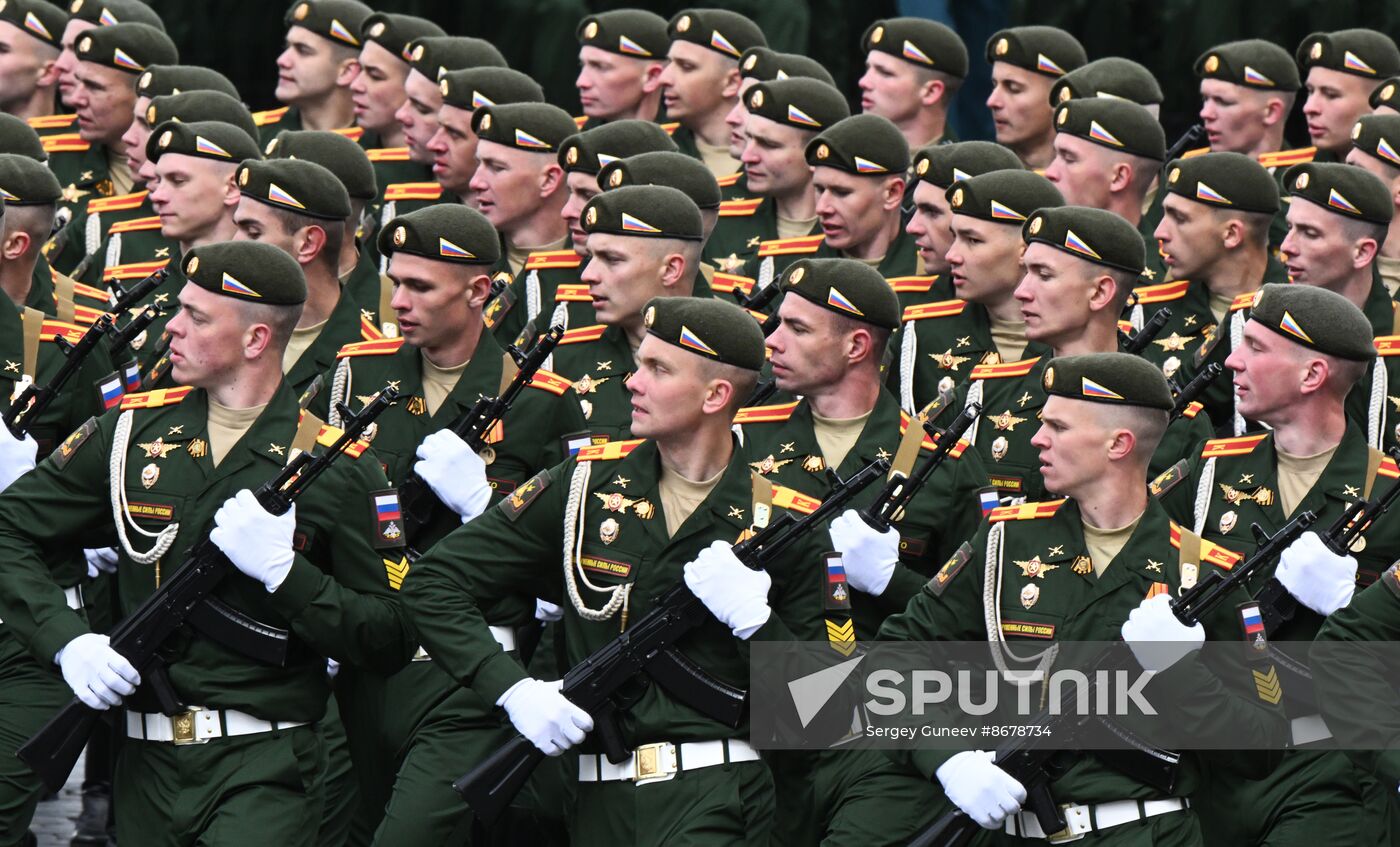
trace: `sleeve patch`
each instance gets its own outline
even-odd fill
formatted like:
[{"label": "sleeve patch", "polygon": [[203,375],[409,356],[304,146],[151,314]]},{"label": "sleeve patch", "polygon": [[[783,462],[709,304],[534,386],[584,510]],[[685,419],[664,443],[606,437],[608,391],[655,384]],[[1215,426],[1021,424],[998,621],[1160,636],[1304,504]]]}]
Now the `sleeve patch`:
[{"label": "sleeve patch", "polygon": [[397,561],[387,558],[381,558],[386,570],[386,574],[389,586],[394,591],[400,590],[402,583],[408,572],[410,567],[406,557],[400,557]]},{"label": "sleeve patch", "polygon": [[1188,463],[1184,459],[1179,461],[1151,481],[1149,485],[1149,493],[1155,497],[1161,497],[1187,477]]},{"label": "sleeve patch", "polygon": [[940,596],[951,581],[972,558],[973,549],[970,543],[964,542],[954,553],[951,557],[928,582],[926,588],[936,596]]},{"label": "sleeve patch", "polygon": [[403,529],[404,523],[397,490],[391,488],[368,492],[374,531],[371,541],[374,549],[389,549],[403,546]]},{"label": "sleeve patch", "polygon": [[550,485],[551,479],[547,471],[542,471],[519,486],[509,495],[500,500],[500,507],[509,519],[513,522],[537,499],[541,492]]},{"label": "sleeve patch", "polygon": [[65,439],[50,456],[56,468],[62,470],[73,456],[98,428],[96,417],[91,417]]}]

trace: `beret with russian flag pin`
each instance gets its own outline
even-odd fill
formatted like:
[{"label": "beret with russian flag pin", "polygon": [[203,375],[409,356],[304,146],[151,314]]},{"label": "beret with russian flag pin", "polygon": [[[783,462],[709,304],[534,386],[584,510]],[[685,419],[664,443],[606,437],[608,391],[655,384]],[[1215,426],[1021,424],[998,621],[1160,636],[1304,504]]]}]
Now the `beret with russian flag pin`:
[{"label": "beret with russian flag pin", "polygon": [[643,322],[648,334],[662,341],[714,361],[747,370],[760,371],[765,359],[764,337],[758,323],[746,318],[747,313],[735,304],[719,298],[679,297],[657,297],[649,301],[643,311]]},{"label": "beret with russian flag pin", "polygon": [[473,113],[472,126],[480,140],[503,145],[524,151],[554,155],[565,140],[578,132],[577,125],[569,114],[559,107],[545,103],[515,103],[480,107]]},{"label": "beret with russian flag pin", "polygon": [[10,0],[5,3],[0,3],[0,20],[11,24],[24,33],[56,49],[61,46],[61,38],[70,16],[62,9],[45,0]]},{"label": "beret with russian flag pin", "polygon": [[577,27],[577,36],[580,46],[590,46],[614,54],[643,60],[664,61],[671,41],[667,20],[654,12],[632,8],[622,8],[585,16]]},{"label": "beret with russian flag pin", "polygon": [[676,188],[691,198],[699,209],[717,212],[722,202],[721,189],[712,171],[697,158],[675,151],[654,151],[635,155],[609,163],[598,174],[597,181],[600,188],[605,191],[628,185],[662,185]]},{"label": "beret with russian flag pin", "polygon": [[137,96],[149,98],[194,91],[217,91],[232,97],[239,97],[239,91],[226,76],[215,70],[199,66],[185,65],[150,65],[138,79],[136,90]]},{"label": "beret with russian flag pin", "polygon": [[1341,294],[1316,286],[1301,284],[1267,283],[1256,293],[1249,315],[1250,321],[1259,323],[1291,341],[1321,353],[1352,361],[1368,362],[1377,358],[1372,325],[1361,309]]},{"label": "beret with russian flag pin", "polygon": [[1067,32],[1056,27],[1035,25],[1009,28],[995,33],[987,42],[985,55],[988,63],[1003,62],[1046,76],[1059,77],[1085,64],[1088,56],[1080,42]]},{"label": "beret with russian flag pin", "polygon": [[193,122],[216,121],[233,125],[241,129],[254,141],[258,138],[257,125],[251,113],[241,100],[218,91],[186,91],[176,94],[168,94],[152,98],[148,104],[144,116],[148,126],[154,127],[167,121]]},{"label": "beret with russian flag pin", "polygon": [[1372,156],[1391,168],[1400,169],[1400,114],[1371,114],[1360,117],[1352,130],[1352,145],[1357,149]]},{"label": "beret with russian flag pin", "polygon": [[1365,221],[1387,227],[1395,213],[1389,191],[1379,178],[1359,167],[1340,163],[1311,162],[1293,166],[1286,171],[1283,178],[1283,187],[1294,200],[1301,199],[1314,203],[1333,213],[1349,219]]},{"label": "beret with russian flag pin", "polygon": [[324,220],[343,221],[351,215],[350,199],[346,188],[332,172],[320,164],[304,159],[279,158],[267,160],[253,159],[241,163],[236,174],[236,181],[241,195],[267,205],[301,215]]},{"label": "beret with russian flag pin", "polygon": [[431,36],[447,36],[446,32],[434,22],[425,18],[405,14],[381,12],[375,12],[364,19],[360,31],[360,37],[363,42],[373,42],[392,54],[398,59],[406,63],[411,61],[408,45],[416,39]]},{"label": "beret with russian flag pin", "polygon": [[908,168],[910,155],[908,143],[901,131],[886,118],[872,114],[861,114],[848,117],[825,129],[809,142],[805,150],[805,157],[808,164],[815,167],[832,167],[862,176],[882,177],[897,176],[903,178]]},{"label": "beret with russian flag pin", "polygon": [[1253,89],[1274,90],[1294,92],[1302,88],[1297,64],[1286,50],[1274,43],[1260,39],[1248,39],[1217,45],[1199,56],[1194,65],[1194,71],[1200,79],[1216,79]]},{"label": "beret with russian flag pin", "polygon": [[749,47],[768,45],[761,28],[749,18],[739,13],[725,9],[709,8],[694,8],[684,10],[674,15],[668,23],[668,36],[671,42],[686,41],[711,50],[738,62]]},{"label": "beret with russian flag pin", "polygon": [[1300,43],[1295,55],[1297,62],[1304,70],[1319,67],[1379,81],[1400,73],[1400,49],[1389,36],[1371,29],[1357,28],[1310,34]]},{"label": "beret with russian flag pin", "polygon": [[795,77],[753,84],[743,95],[744,104],[750,115],[756,115],[784,125],[811,132],[818,132],[850,116],[849,104],[837,89],[817,79]]},{"label": "beret with russian flag pin", "polygon": [[989,141],[974,140],[960,142],[931,144],[916,151],[913,162],[913,171],[915,179],[945,190],[955,181],[999,170],[1023,170],[1024,166],[1018,157],[1006,147]]},{"label": "beret with russian flag pin", "polygon": [[865,52],[876,51],[890,55],[926,69],[940,71],[962,79],[968,73],[969,57],[966,46],[958,34],[946,25],[925,18],[901,17],[877,20],[867,28],[861,38],[861,47]]},{"label": "beret with russian flag pin", "polygon": [[1212,152],[1171,161],[1166,168],[1165,191],[1207,206],[1274,215],[1281,206],[1277,181],[1264,166],[1252,157],[1234,152]]},{"label": "beret with russian flag pin", "polygon": [[480,212],[460,204],[436,204],[393,218],[380,231],[377,244],[382,256],[390,257],[399,252],[437,261],[473,265],[494,265],[501,257],[500,239],[496,230]]},{"label": "beret with russian flag pin", "polygon": [[499,67],[476,67],[462,70],[450,70],[439,78],[438,82],[444,105],[470,112],[482,107],[525,102],[544,102],[545,96],[542,87],[528,75],[514,69]]},{"label": "beret with russian flag pin", "polygon": [[163,31],[143,23],[121,23],[89,29],[79,36],[75,46],[75,52],[79,60],[114,68],[132,74],[141,74],[150,65],[169,65],[178,63],[177,47]]},{"label": "beret with russian flag pin", "polygon": [[266,242],[242,240],[210,243],[192,248],[182,258],[181,269],[188,282],[213,293],[249,302],[275,306],[292,306],[304,303],[307,295],[304,273],[295,259],[282,249]]},{"label": "beret with russian flag pin", "polygon": [[146,152],[148,160],[154,163],[167,154],[183,155],[236,165],[248,159],[260,159],[262,155],[257,143],[244,129],[232,124],[219,121],[206,121],[184,122],[177,120],[167,120],[156,125],[147,142]]},{"label": "beret with russian flag pin", "polygon": [[1054,357],[1046,367],[1042,379],[1047,394],[1105,404],[1141,407],[1169,411],[1175,406],[1172,393],[1161,370],[1145,359],[1129,353],[1113,352]]},{"label": "beret with russian flag pin", "polygon": [[568,172],[577,172],[598,175],[602,168],[617,160],[648,152],[677,151],[678,147],[668,133],[655,122],[636,119],[619,119],[571,135],[560,147],[557,156],[559,164]]},{"label": "beret with russian flag pin", "polygon": [[1155,76],[1144,66],[1132,60],[1117,56],[1098,59],[1067,73],[1055,81],[1050,90],[1049,101],[1052,106],[1072,99],[1095,98],[1115,98],[1127,100],[1144,106],[1159,105],[1164,101],[1164,94]]},{"label": "beret with russian flag pin", "polygon": [[890,330],[899,328],[901,310],[898,297],[886,279],[875,269],[863,262],[844,258],[799,259],[786,268],[780,281],[781,291],[794,293],[815,304],[839,315]]},{"label": "beret with russian flag pin", "polygon": [[1043,176],[1032,171],[1007,169],[993,171],[954,181],[945,193],[952,215],[963,215],[1002,224],[1021,227],[1036,210],[1064,205],[1063,197],[1055,185]]},{"label": "beret with russian flag pin", "polygon": [[582,227],[588,234],[601,233],[626,236],[701,241],[704,237],[701,214],[694,201],[679,189],[661,185],[631,185],[608,190],[593,197],[582,210]]},{"label": "beret with russian flag pin", "polygon": [[1060,206],[1035,209],[1023,226],[1022,237],[1026,244],[1042,243],[1091,263],[1136,274],[1144,269],[1146,258],[1146,249],[1143,238],[1135,226],[1119,215],[1100,209],[1081,206]]},{"label": "beret with russian flag pin", "polygon": [[370,7],[356,0],[298,0],[287,11],[284,17],[284,25],[288,27],[298,26],[342,46],[358,49],[362,47],[361,30],[365,21],[373,12]]},{"label": "beret with russian flag pin", "polygon": [[157,12],[147,4],[138,0],[74,0],[67,6],[71,18],[101,26],[108,26],[119,23],[142,23],[164,31],[165,27],[163,21]]},{"label": "beret with russian flag pin", "polygon": [[1369,98],[1369,104],[1373,109],[1378,110],[1385,108],[1395,113],[1400,113],[1400,76],[1396,76],[1387,79],[1376,86]]},{"label": "beret with russian flag pin", "polygon": [[62,197],[62,187],[50,169],[42,161],[16,153],[0,153],[0,199],[12,207],[54,205]]},{"label": "beret with russian flag pin", "polygon": [[484,39],[471,37],[447,36],[423,36],[413,40],[405,47],[411,68],[435,84],[446,72],[481,67],[508,68],[508,63],[497,47]]},{"label": "beret with russian flag pin", "polygon": [[801,54],[779,52],[765,46],[755,46],[744,51],[740,61],[740,77],[766,81],[802,77],[816,79],[835,87],[835,82],[829,71],[817,60]]},{"label": "beret with russian flag pin", "polygon": [[1166,158],[1165,134],[1158,120],[1143,106],[1129,100],[1093,98],[1071,100],[1061,103],[1055,108],[1054,125],[1056,132],[1076,136],[1108,149],[1161,162]]},{"label": "beret with russian flag pin", "polygon": [[377,197],[377,179],[373,166],[363,148],[353,140],[336,132],[323,130],[289,130],[281,132],[265,146],[264,155],[268,158],[308,159],[321,165],[334,174],[344,187],[352,200],[371,201]]}]

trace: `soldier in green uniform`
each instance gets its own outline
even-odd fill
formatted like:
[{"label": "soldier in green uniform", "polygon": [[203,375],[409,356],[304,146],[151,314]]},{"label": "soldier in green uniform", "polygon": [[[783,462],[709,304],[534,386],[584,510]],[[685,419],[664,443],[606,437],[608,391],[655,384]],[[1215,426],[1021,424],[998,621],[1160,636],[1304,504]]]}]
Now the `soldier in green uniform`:
[{"label": "soldier in green uniform", "polygon": [[[443,539],[408,575],[403,589],[426,647],[455,680],[505,710],[515,728],[551,756],[580,744],[578,797],[571,810],[569,832],[573,843],[658,845],[673,842],[767,845],[773,824],[773,786],[768,770],[745,740],[746,726],[733,729],[679,703],[660,686],[653,685],[623,714],[621,742],[633,754],[619,766],[606,761],[585,738],[593,719],[559,694],[558,685],[533,678],[494,645],[480,610],[502,597],[529,591],[564,606],[564,647],[568,664],[578,663],[652,608],[656,596],[683,580],[712,614],[675,644],[688,659],[719,679],[737,681],[750,672],[743,640],[779,627],[768,600],[771,577],[742,566],[729,547],[750,525],[754,495],[747,454],[735,444],[730,424],[740,402],[751,393],[764,358],[760,329],[735,306],[717,299],[657,298],[646,306],[636,372],[629,381],[634,433],[645,439],[588,447],[576,457],[537,475],[513,497]],[[666,190],[649,187],[620,189],[600,196],[588,207],[629,192]],[[789,553],[779,567],[798,561],[805,551]]]},{"label": "soldier in green uniform", "polygon": [[1087,60],[1083,47],[1072,35],[1057,28],[1045,26],[1025,26],[1003,30],[994,34],[986,44],[986,58],[992,69],[993,90],[986,103],[992,115],[997,142],[1011,149],[1029,169],[1044,169],[1054,157],[1053,143],[1054,133],[1052,105],[1049,96],[1050,87],[1059,77],[1085,64]]},{"label": "soldier in green uniform", "polygon": [[[1142,483],[1173,401],[1161,372],[1142,359],[1117,352],[1058,358],[1045,370],[1043,423],[1034,439],[1044,464],[1047,487],[1066,499],[998,508],[899,615],[887,619],[880,633],[883,639],[905,641],[988,639],[1000,665],[1018,670],[1034,668],[1058,642],[1095,641],[1120,633],[1142,669],[1156,672],[1144,692],[1199,720],[1202,734],[1218,743],[1265,747],[1282,743],[1282,716],[1255,697],[1248,667],[1197,655],[1204,640],[1240,640],[1240,629],[1230,602],[1189,629],[1170,611],[1170,597],[1212,571],[1228,570],[1240,557],[1176,525]],[[1056,770],[1049,787],[1070,826],[1062,833],[1044,833],[1034,815],[1021,811],[1026,789],[982,751],[924,750],[895,753],[926,778],[940,781],[950,801],[984,828],[1004,831],[1015,844],[1088,838],[1094,844],[1202,844],[1192,793],[1206,772],[1226,771],[1233,780],[1242,766],[1224,758],[1184,755],[1171,793],[1109,767],[1091,753],[1073,754]]]},{"label": "soldier in green uniform", "polygon": [[273,96],[285,106],[255,114],[261,133],[261,142],[266,143],[280,132],[290,130],[336,130],[353,127],[354,113],[349,87],[357,72],[359,54],[364,45],[360,29],[373,10],[357,0],[301,0],[287,10],[283,20],[286,29],[285,46],[277,60],[277,86]]},{"label": "soldier in green uniform", "polygon": [[0,111],[24,120],[37,119],[42,125],[56,114],[58,74],[56,63],[68,17],[67,13],[53,4],[36,0],[17,0],[0,9],[0,41],[6,48],[0,61]]},{"label": "soldier in green uniform", "polygon": [[[1270,532],[1304,509],[1318,514],[1318,527],[1329,527],[1349,504],[1400,476],[1400,468],[1366,442],[1365,433],[1345,413],[1345,397],[1375,359],[1369,323],[1362,311],[1340,294],[1312,285],[1265,284],[1244,327],[1244,341],[1228,358],[1243,416],[1268,426],[1268,431],[1204,442],[1189,460],[1187,472],[1173,471],[1153,484],[1171,516],[1207,539],[1247,554],[1256,545],[1248,528],[1256,523]],[[1281,697],[1291,723],[1293,746],[1268,778],[1253,782],[1213,780],[1192,796],[1212,844],[1302,844],[1338,839],[1351,843],[1381,843],[1391,788],[1373,783],[1340,752],[1309,750],[1306,745],[1328,736],[1313,706],[1289,695],[1290,682],[1284,678],[1271,697]],[[1370,584],[1393,560],[1397,521],[1381,518],[1344,557],[1331,552],[1310,532],[1285,550],[1277,567],[1264,567],[1250,580],[1249,591],[1256,595],[1273,576],[1300,602],[1294,615],[1268,636],[1275,641],[1310,641],[1335,607],[1337,583]],[[1272,664],[1267,673],[1280,683]]]},{"label": "soldier in green uniform", "polygon": [[1207,134],[1208,146],[1212,152],[1235,152],[1259,158],[1285,150],[1285,122],[1293,107],[1301,82],[1297,65],[1282,47],[1260,38],[1220,44],[1203,53],[1196,61],[1194,71],[1200,80],[1199,89],[1202,102],[1199,118]]},{"label": "soldier in green uniform", "polygon": [[900,129],[911,149],[951,140],[947,125],[948,111],[968,72],[968,53],[965,45],[956,32],[941,23],[921,18],[893,18],[874,21],[861,38],[861,49],[866,54],[865,71],[859,81],[862,112],[886,117]]},{"label": "soldier in green uniform", "polygon": [[[142,23],[164,31],[164,24],[156,11],[140,0],[112,0],[102,3],[75,0],[67,5],[69,15],[63,27],[59,44],[61,53],[54,63],[59,74],[58,86],[60,98],[67,106],[72,107],[71,97],[77,85],[75,73],[78,65],[76,46],[82,34],[98,27],[122,23]],[[77,136],[76,115],[54,115],[52,121],[47,121],[36,129],[55,131],[59,134]]]},{"label": "soldier in green uniform", "polygon": [[739,163],[729,153],[729,132],[725,119],[740,93],[741,77],[739,63],[745,50],[755,46],[768,46],[763,33],[749,18],[727,9],[685,9],[668,22],[668,60],[659,77],[666,114],[680,123],[673,136],[681,152],[700,158],[720,180],[738,171]]},{"label": "soldier in green uniform", "polygon": [[633,119],[658,122],[661,115],[661,74],[670,44],[666,20],[653,12],[641,9],[622,8],[589,15],[580,20],[577,31],[580,70],[575,82],[583,114],[577,121],[579,129],[621,119]]},{"label": "soldier in green uniform", "polygon": [[412,53],[409,46],[416,38],[448,35],[441,27],[427,19],[411,15],[377,12],[364,19],[360,31],[361,48],[357,62],[357,71],[350,85],[355,123],[367,132],[362,141],[366,149],[390,149],[403,147],[403,131],[395,116],[405,99],[404,85],[409,71]]},{"label": "soldier in green uniform", "polygon": [[[176,378],[195,387],[130,396],[124,410],[91,419],[0,501],[8,569],[0,603],[5,621],[33,655],[56,662],[73,692],[95,710],[126,703],[115,785],[119,840],[220,844],[307,843],[320,816],[318,775],[324,754],[315,730],[329,689],[324,658],[387,672],[407,661],[413,642],[388,578],[403,561],[398,543],[384,537],[373,509],[387,482],[377,463],[357,445],[282,516],[268,514],[249,491],[274,476],[291,453],[330,443],[338,433],[301,411],[281,375],[282,349],[306,292],[296,263],[271,245],[222,243],[199,246],[185,255],[181,311],[171,325]],[[120,545],[117,575],[120,605],[129,614],[204,536],[208,524],[209,538],[228,558],[234,570],[215,592],[221,599],[261,622],[287,629],[300,645],[284,668],[272,669],[192,630],[176,635],[165,654],[174,693],[189,710],[170,718],[161,714],[137,670],[70,610],[43,553],[90,538]]]},{"label": "soldier in green uniform", "polygon": [[[799,77],[805,77],[818,80],[835,88],[835,83],[828,71],[816,60],[800,54],[780,53],[765,46],[755,46],[745,51],[741,58],[739,95],[725,118],[729,131],[729,157],[741,162],[740,170],[733,174],[719,178],[727,200],[732,201],[726,205],[726,215],[746,215],[753,208],[752,193],[748,186],[742,163],[743,152],[746,145],[745,125],[748,115],[746,96],[749,89],[757,83]],[[678,125],[666,123],[668,130]]]},{"label": "soldier in green uniform", "polygon": [[[1378,178],[1394,198],[1400,178],[1400,154],[1393,145],[1400,142],[1400,115],[1362,115],[1352,132],[1352,149],[1346,154],[1345,163],[1362,168]],[[1400,235],[1396,234],[1399,224],[1393,216],[1376,259],[1377,271],[1392,299],[1400,289]]]},{"label": "soldier in green uniform", "polygon": [[1326,33],[1315,33],[1302,40],[1296,52],[1297,63],[1305,73],[1304,81],[1307,95],[1303,108],[1308,130],[1318,161],[1336,162],[1344,158],[1350,147],[1350,133],[1358,118],[1369,111],[1370,98],[1380,81],[1400,73],[1400,50],[1389,36],[1370,29],[1349,29]]}]

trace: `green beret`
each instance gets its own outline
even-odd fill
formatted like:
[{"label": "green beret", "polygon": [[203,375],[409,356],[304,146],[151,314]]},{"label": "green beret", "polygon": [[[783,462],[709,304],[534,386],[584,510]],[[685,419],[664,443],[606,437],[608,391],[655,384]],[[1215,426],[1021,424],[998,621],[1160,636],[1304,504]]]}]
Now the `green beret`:
[{"label": "green beret", "polygon": [[820,131],[850,116],[849,105],[843,95],[833,87],[816,79],[796,77],[754,84],[743,96],[747,112],[785,125],[808,131]]},{"label": "green beret", "polygon": [[[165,153],[186,155],[235,165],[247,159],[261,159],[261,153],[255,140],[242,129],[232,124],[218,121],[200,121],[188,123],[174,120],[167,120],[155,126],[148,140],[146,150],[148,160],[154,164]],[[186,95],[171,95],[177,97]]]},{"label": "green beret", "polygon": [[590,46],[612,53],[634,58],[662,60],[666,57],[670,42],[666,20],[653,12],[640,9],[624,8],[586,16],[581,20],[577,30],[577,37],[581,46]]},{"label": "green beret", "polygon": [[46,0],[11,0],[7,3],[0,3],[0,20],[10,23],[27,34],[56,49],[61,47],[61,38],[70,15]]},{"label": "green beret", "polygon": [[640,154],[609,163],[598,173],[597,182],[605,191],[626,185],[660,185],[675,188],[688,196],[700,210],[719,210],[722,200],[721,189],[712,172],[700,160],[679,152],[660,151]]},{"label": "green beret", "polygon": [[1268,283],[1256,293],[1250,313],[1250,320],[1261,324],[1290,340],[1321,353],[1352,361],[1369,362],[1376,357],[1373,328],[1363,312],[1343,295],[1317,286],[1297,284]]},{"label": "green beret", "polygon": [[542,153],[555,153],[566,139],[577,133],[577,126],[571,116],[559,107],[544,103],[516,103],[477,108],[472,117],[472,127],[480,139],[531,152]]},{"label": "green beret", "polygon": [[1232,152],[1215,152],[1174,160],[1167,168],[1166,191],[1212,207],[1238,209],[1242,211],[1270,214],[1276,214],[1281,204],[1277,183],[1274,177],[1252,157]]},{"label": "green beret", "polygon": [[151,65],[162,64],[168,65],[178,63],[178,52],[174,44],[164,32],[149,25],[138,23],[125,23],[93,28],[79,36],[75,51],[79,60],[115,68],[133,74],[139,74]]},{"label": "green beret", "polygon": [[766,38],[759,27],[748,17],[730,10],[710,8],[687,9],[675,15],[668,24],[668,36],[671,41],[686,41],[710,49],[736,61],[740,59],[744,51],[753,46],[767,46]]},{"label": "green beret", "polygon": [[158,13],[147,4],[138,0],[72,0],[67,9],[71,18],[103,26],[129,22],[145,24],[164,31],[165,26]]},{"label": "green beret", "polygon": [[1144,66],[1134,61],[1119,57],[1107,57],[1086,64],[1060,77],[1051,87],[1049,102],[1053,105],[1073,99],[1097,98],[1116,98],[1130,101],[1144,106],[1162,104],[1165,95],[1154,75]]},{"label": "green beret", "polygon": [[559,150],[558,161],[566,171],[597,175],[603,167],[614,161],[647,152],[677,151],[678,147],[665,130],[653,122],[634,119],[622,119],[603,124],[573,135],[564,141]]},{"label": "green beret", "polygon": [[345,188],[332,172],[320,165],[307,160],[288,159],[254,160],[242,162],[237,173],[237,182],[241,194],[264,204],[314,218],[343,222],[351,213],[349,196]]},{"label": "green beret", "polygon": [[1385,106],[1400,112],[1400,97],[1395,96],[1400,92],[1400,76],[1388,78],[1384,83],[1377,86],[1370,96],[1369,104],[1373,109]]},{"label": "green beret", "polygon": [[1106,148],[1161,162],[1166,158],[1165,134],[1159,122],[1143,106],[1127,100],[1094,98],[1068,101],[1057,106],[1054,119],[1056,131],[1079,137]]},{"label": "green beret", "polygon": [[1222,44],[1202,54],[1195,62],[1194,71],[1202,79],[1217,79],[1251,88],[1295,92],[1302,88],[1297,64],[1283,48],[1271,42],[1259,39],[1250,39]]},{"label": "green beret", "polygon": [[181,93],[155,97],[148,104],[145,117],[150,128],[171,120],[187,123],[206,121],[216,121],[233,125],[244,131],[250,139],[256,140],[258,136],[257,125],[251,113],[241,101],[217,91],[188,91]]},{"label": "green beret", "polygon": [[598,194],[589,201],[582,212],[582,227],[587,234],[603,233],[639,237],[647,237],[701,241],[704,237],[700,212],[694,201],[678,189],[660,185],[634,185],[619,188]]},{"label": "green beret", "polygon": [[303,272],[295,259],[278,247],[264,242],[241,240],[207,244],[193,248],[183,257],[183,272],[188,281],[208,291],[248,302],[277,306],[290,306],[304,303],[308,294]]},{"label": "green beret", "polygon": [[820,259],[801,259],[788,266],[781,279],[781,291],[796,293],[805,299],[840,315],[890,330],[898,328],[901,314],[898,298],[888,282],[879,272],[864,262],[843,258],[824,258]]},{"label": "green beret", "polygon": [[1372,79],[1383,79],[1400,73],[1400,50],[1389,36],[1374,30],[1357,28],[1309,35],[1300,44],[1296,52],[1297,63],[1306,70],[1315,66]]},{"label": "green beret", "polygon": [[430,80],[435,82],[449,71],[481,67],[495,67],[504,68],[508,66],[506,59],[494,45],[484,39],[468,37],[444,36],[427,36],[414,39],[406,48],[411,67]]},{"label": "green beret", "polygon": [[345,188],[351,200],[372,201],[377,197],[378,187],[374,169],[363,148],[352,140],[336,132],[302,130],[281,132],[267,144],[264,153],[267,158],[304,159],[318,163],[333,173]]},{"label": "green beret", "polygon": [[443,96],[444,104],[469,111],[485,106],[530,102],[542,103],[546,100],[540,84],[522,72],[507,68],[489,67],[477,67],[463,70],[449,71],[440,77],[439,84]]},{"label": "green beret", "polygon": [[137,79],[136,96],[149,98],[185,92],[204,91],[216,91],[238,99],[239,93],[231,81],[220,72],[205,67],[188,65],[152,65]]},{"label": "green beret", "polygon": [[958,78],[967,77],[969,56],[965,45],[957,33],[945,25],[926,18],[902,17],[877,20],[867,28],[861,39],[861,48],[864,52],[879,51],[907,61],[919,67],[941,71]]},{"label": "green beret", "polygon": [[1305,199],[1346,218],[1362,220],[1385,226],[1391,221],[1394,209],[1388,189],[1378,178],[1361,168],[1345,164],[1312,162],[1291,166],[1284,175],[1284,188],[1292,197]]},{"label": "green beret", "polygon": [[987,42],[986,58],[989,63],[1003,62],[1052,77],[1058,77],[1087,63],[1087,56],[1080,42],[1063,29],[1047,26],[1023,26],[1003,30],[993,35]]},{"label": "green beret", "polygon": [[765,46],[756,46],[744,51],[740,61],[741,76],[762,81],[778,80],[796,77],[805,77],[819,80],[835,87],[835,82],[828,70],[817,61],[805,55],[779,52]]},{"label": "green beret", "polygon": [[398,13],[375,12],[364,19],[360,32],[361,41],[374,42],[406,62],[411,61],[407,48],[409,43],[418,38],[430,36],[447,36],[446,32],[434,22],[420,17]]},{"label": "green beret", "polygon": [[358,49],[363,46],[360,33],[366,18],[374,12],[371,8],[355,0],[302,0],[290,8],[283,19],[286,27],[298,26],[330,40]]},{"label": "green beret", "polygon": [[822,132],[807,144],[805,156],[808,165],[833,167],[862,176],[903,176],[909,165],[909,149],[907,140],[894,124],[884,117],[871,114],[859,114],[843,119]]},{"label": "green beret", "polygon": [[1369,154],[1395,168],[1400,168],[1400,115],[1388,114],[1371,114],[1362,116],[1353,127],[1352,136],[1352,145],[1357,149]]},{"label": "green beret", "polygon": [[678,297],[657,297],[648,302],[644,312],[644,323],[649,334],[663,341],[714,361],[756,372],[761,369],[765,360],[764,336],[757,323],[735,304],[716,298]]},{"label": "green beret", "polygon": [[916,180],[920,180],[942,189],[947,189],[954,181],[1000,170],[1023,170],[1023,165],[1019,158],[1007,148],[990,141],[967,141],[944,144],[932,144],[918,150],[914,157],[913,170]]},{"label": "green beret", "polygon": [[62,188],[58,180],[45,164],[27,156],[11,153],[0,154],[0,198],[12,206],[51,205],[56,204],[62,195]]},{"label": "green beret", "polygon": [[0,112],[0,151],[22,155],[40,162],[47,162],[48,155],[37,132],[24,120],[8,113]]},{"label": "green beret", "polygon": [[1113,352],[1059,357],[1052,359],[1043,373],[1043,387],[1048,394],[1100,403],[1142,407],[1171,411],[1174,406],[1173,396],[1163,373],[1147,360],[1132,354]]},{"label": "green beret", "polygon": [[471,265],[495,265],[501,258],[500,236],[486,217],[479,212],[461,204],[436,204],[393,218],[381,230],[378,237],[380,255],[389,256],[399,252],[439,261]]},{"label": "green beret", "polygon": [[1144,270],[1146,259],[1146,246],[1137,228],[1119,215],[1101,209],[1079,206],[1062,206],[1055,208],[1042,208],[1033,213],[1023,227],[1022,236],[1025,243],[1040,242],[1095,264],[1136,274]]},{"label": "green beret", "polygon": [[1062,206],[1065,202],[1058,189],[1045,177],[1032,171],[1007,169],[989,172],[953,182],[946,193],[953,215],[964,215],[1003,224],[1020,226],[1037,209]]}]

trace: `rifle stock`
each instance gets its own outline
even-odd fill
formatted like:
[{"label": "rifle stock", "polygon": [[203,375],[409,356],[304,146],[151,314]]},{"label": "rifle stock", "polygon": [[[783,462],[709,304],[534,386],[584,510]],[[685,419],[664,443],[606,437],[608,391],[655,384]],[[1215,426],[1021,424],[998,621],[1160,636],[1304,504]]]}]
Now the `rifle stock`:
[{"label": "rifle stock", "polygon": [[57,339],[66,359],[47,385],[41,387],[31,381],[13,401],[3,416],[3,422],[17,439],[23,439],[38,419],[59,395],[67,382],[81,369],[83,362],[98,346],[102,337],[113,329],[112,317],[104,313],[90,326],[76,344],[71,344],[61,337]]}]

